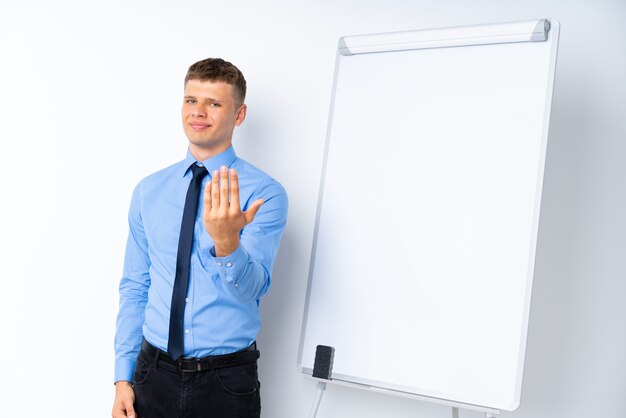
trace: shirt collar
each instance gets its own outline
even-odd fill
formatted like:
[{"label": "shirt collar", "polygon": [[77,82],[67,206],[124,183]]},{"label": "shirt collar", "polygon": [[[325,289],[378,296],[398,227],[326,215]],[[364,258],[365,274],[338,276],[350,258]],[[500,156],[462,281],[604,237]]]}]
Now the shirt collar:
[{"label": "shirt collar", "polygon": [[[199,162],[206,167],[210,176],[214,170],[219,170],[221,166],[225,166],[229,167],[236,161],[237,157],[234,149],[231,145],[229,148],[219,154]],[[187,172],[192,164],[196,163],[197,161],[188,148],[185,160],[183,162],[182,173],[183,177]]]}]

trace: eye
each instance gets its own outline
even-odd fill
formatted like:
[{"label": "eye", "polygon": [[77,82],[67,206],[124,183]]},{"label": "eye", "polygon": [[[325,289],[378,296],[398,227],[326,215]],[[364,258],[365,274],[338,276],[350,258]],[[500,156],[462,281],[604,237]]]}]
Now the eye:
[{"label": "eye", "polygon": [[194,99],[187,99],[184,101],[188,104],[195,104],[196,102],[196,100]]},{"label": "eye", "polygon": [[213,102],[212,104],[211,102],[209,106],[212,107],[221,107],[221,104]]}]

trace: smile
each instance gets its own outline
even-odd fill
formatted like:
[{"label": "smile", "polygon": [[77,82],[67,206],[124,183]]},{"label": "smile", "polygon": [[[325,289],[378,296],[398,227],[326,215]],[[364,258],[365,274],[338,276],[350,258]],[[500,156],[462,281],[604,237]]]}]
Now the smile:
[{"label": "smile", "polygon": [[210,125],[199,123],[189,123],[189,125],[193,130],[198,131],[204,130],[209,128],[212,126]]}]

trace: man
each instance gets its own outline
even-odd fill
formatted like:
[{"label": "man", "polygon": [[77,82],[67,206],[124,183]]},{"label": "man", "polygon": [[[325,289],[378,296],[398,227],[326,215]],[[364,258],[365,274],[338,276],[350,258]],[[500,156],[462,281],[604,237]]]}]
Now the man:
[{"label": "man", "polygon": [[115,369],[116,393],[112,417],[139,417],[160,418],[191,417],[260,417],[260,399],[256,360],[259,356],[255,341],[260,325],[258,305],[270,286],[270,274],[285,224],[287,212],[287,196],[281,185],[260,170],[236,156],[232,143],[233,130],[245,120],[247,108],[244,103],[246,84],[244,77],[234,65],[221,59],[207,59],[191,65],[185,78],[182,118],[184,131],[189,141],[187,156],[184,160],[144,178],[134,190],[129,211],[129,230],[123,274],[120,284],[120,303],[115,341],[116,360]]}]

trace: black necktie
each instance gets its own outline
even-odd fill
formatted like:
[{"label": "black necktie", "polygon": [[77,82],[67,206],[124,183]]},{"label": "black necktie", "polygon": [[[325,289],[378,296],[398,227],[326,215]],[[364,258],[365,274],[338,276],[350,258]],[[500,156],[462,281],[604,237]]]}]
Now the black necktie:
[{"label": "black necktie", "polygon": [[183,337],[183,324],[185,304],[185,300],[187,295],[190,261],[194,229],[200,191],[203,179],[208,173],[205,167],[194,164],[191,167],[193,175],[188,188],[183,214],[177,255],[175,281],[172,295],[169,330],[168,349],[168,353],[172,359],[176,360],[184,354]]}]

